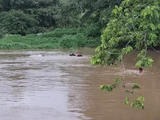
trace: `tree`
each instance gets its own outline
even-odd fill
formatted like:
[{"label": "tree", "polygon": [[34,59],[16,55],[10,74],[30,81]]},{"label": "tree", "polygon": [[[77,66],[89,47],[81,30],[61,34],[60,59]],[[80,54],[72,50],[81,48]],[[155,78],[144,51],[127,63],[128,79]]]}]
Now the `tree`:
[{"label": "tree", "polygon": [[[93,56],[92,61],[91,59],[92,64],[97,64],[110,65],[121,61],[123,67],[124,69],[123,60],[123,56],[126,54],[135,50],[141,50],[139,54],[137,56],[138,62],[137,60],[136,66],[151,66],[153,61],[152,58],[149,57],[147,53],[148,48],[153,48],[157,46],[160,46],[160,19],[159,21],[160,15],[160,1],[158,0],[124,0],[121,4],[120,6],[115,6],[115,7],[112,11],[112,16],[109,21],[101,37],[101,45],[96,48],[97,55]],[[126,97],[125,104],[130,104],[132,107],[144,109],[144,105],[143,104],[144,98],[140,96],[135,100],[132,103],[129,98],[130,97]],[[119,78],[116,78],[114,84],[108,85],[103,85],[102,84],[101,89],[105,91],[109,91],[109,92],[116,88],[117,88],[118,85],[124,86],[123,85]],[[139,84],[135,83],[131,90],[125,90],[126,93],[133,94],[134,92],[134,88],[139,89]]]},{"label": "tree", "polygon": [[1,12],[0,15],[0,30],[3,31],[4,31],[4,33],[18,34],[25,35],[29,33],[36,33],[36,28],[35,30],[36,22],[36,21],[33,16],[28,15],[23,12],[24,11],[18,10],[19,11],[11,10],[13,11],[5,12]]},{"label": "tree", "polygon": [[107,23],[108,23],[110,16],[112,10],[115,5],[119,5],[120,4],[122,0],[64,0],[60,0],[61,6],[61,11],[59,15],[59,19],[58,24],[59,26],[80,27],[85,27],[86,29],[86,35],[89,37],[95,37],[99,38],[101,34],[102,30]]},{"label": "tree", "polygon": [[100,46],[98,46],[96,50],[98,53],[97,55],[93,57],[92,62],[94,64],[107,64],[109,65],[117,61],[122,61],[123,55],[128,53],[131,52],[136,49],[141,50],[139,54],[137,56],[138,61],[135,66],[151,66],[151,65],[153,61],[147,54],[147,52],[148,48],[155,47],[160,45],[160,1],[158,0],[128,0],[124,0],[120,6],[115,6],[115,7],[112,11],[112,16],[108,24],[101,37],[101,42],[102,42]]},{"label": "tree", "polygon": [[50,28],[52,26],[56,26],[56,19],[55,15],[57,15],[56,7],[49,7],[45,8],[33,9],[28,9],[27,12],[28,14],[34,16],[35,20],[36,18],[37,24],[40,28],[41,27]]},{"label": "tree", "polygon": [[17,0],[0,0],[0,31],[4,31],[4,34],[8,33],[9,34],[18,34],[25,35],[31,33],[43,32],[48,29],[56,26],[56,20],[59,21],[56,19],[56,15],[58,14],[59,9],[58,4],[59,6],[59,0]]}]

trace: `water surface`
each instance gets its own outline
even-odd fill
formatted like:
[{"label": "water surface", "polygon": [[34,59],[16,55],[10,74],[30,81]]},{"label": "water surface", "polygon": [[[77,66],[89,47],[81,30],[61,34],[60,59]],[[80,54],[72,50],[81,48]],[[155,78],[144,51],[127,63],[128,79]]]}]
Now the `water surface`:
[{"label": "water surface", "polygon": [[[125,59],[126,74],[125,75],[121,66],[104,66],[106,67],[98,66],[93,66],[90,64],[90,60],[93,50],[87,49],[83,49],[84,57],[72,57],[68,56],[69,52],[57,51],[12,51],[0,52],[0,70],[1,68],[0,77],[0,112],[1,120],[105,120],[109,119],[114,120],[160,120],[160,81],[160,53],[150,52],[151,55],[155,60],[152,68],[146,68],[143,75],[134,74],[137,72],[137,68],[133,68],[135,61],[135,54],[128,55]],[[145,96],[145,110],[132,109],[124,104],[126,94],[120,89],[110,93],[100,91],[99,86],[102,84],[111,84],[116,76],[123,77],[124,83],[132,83],[137,82],[141,84],[141,89],[133,96],[130,98],[134,99],[139,96]]]}]

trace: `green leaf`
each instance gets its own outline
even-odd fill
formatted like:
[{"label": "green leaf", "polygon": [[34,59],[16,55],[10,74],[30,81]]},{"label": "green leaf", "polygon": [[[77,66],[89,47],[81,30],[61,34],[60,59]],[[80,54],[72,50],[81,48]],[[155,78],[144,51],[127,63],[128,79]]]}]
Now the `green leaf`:
[{"label": "green leaf", "polygon": [[133,85],[132,89],[140,89],[139,84],[138,83],[134,83],[134,87]]},{"label": "green leaf", "polygon": [[126,105],[130,104],[129,103],[129,97],[126,97],[125,102]]},{"label": "green leaf", "polygon": [[113,81],[116,83],[121,82],[121,79],[119,78],[117,78]]}]

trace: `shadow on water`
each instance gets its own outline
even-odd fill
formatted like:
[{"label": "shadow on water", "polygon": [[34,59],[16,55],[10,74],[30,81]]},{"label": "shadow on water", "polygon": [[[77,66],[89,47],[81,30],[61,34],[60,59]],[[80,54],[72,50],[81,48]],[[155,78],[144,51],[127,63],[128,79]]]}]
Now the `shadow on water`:
[{"label": "shadow on water", "polygon": [[20,52],[16,51],[8,52],[0,52],[0,70],[1,68],[0,77],[0,104],[1,106],[0,111],[0,115],[2,120],[64,120],[105,120],[109,119],[114,120],[159,120],[160,105],[159,101],[160,97],[160,88],[159,84],[160,72],[160,57],[159,53],[150,52],[152,56],[155,60],[152,68],[146,68],[144,75],[140,75],[136,74],[136,70],[137,69],[133,68],[135,61],[135,54],[129,55],[125,58],[125,66],[128,71],[124,78],[124,82],[138,82],[141,86],[141,90],[137,92],[133,98],[141,95],[145,97],[145,110],[132,109],[124,104],[125,95],[121,90],[115,90],[114,92],[110,93],[100,91],[99,86],[102,84],[108,84],[112,83],[114,78],[118,76],[121,77],[123,73],[121,66],[114,67],[112,66],[108,67],[94,66],[90,65],[90,60],[93,50],[89,49],[82,49],[81,52],[84,53],[84,57],[79,58],[75,57],[71,57],[67,54],[70,52],[56,51],[26,51]]}]

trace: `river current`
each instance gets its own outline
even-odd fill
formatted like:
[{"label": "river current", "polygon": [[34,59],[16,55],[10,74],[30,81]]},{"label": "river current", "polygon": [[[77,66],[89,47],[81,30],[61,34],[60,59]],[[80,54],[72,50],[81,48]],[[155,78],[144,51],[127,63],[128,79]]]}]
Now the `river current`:
[{"label": "river current", "polygon": [[[135,54],[128,55],[124,60],[126,71],[124,72],[121,65],[115,66],[93,66],[90,64],[90,60],[93,53],[93,49],[81,49],[83,57],[68,56],[69,51],[1,51],[0,54],[0,107],[0,120],[110,120],[160,120],[160,57],[160,53],[150,52],[151,56],[155,59],[152,68],[144,68],[144,75],[137,74],[137,68],[133,67],[136,60]],[[145,108],[144,110],[134,109],[124,104],[126,95],[121,88],[109,93],[101,91],[99,86],[102,84],[111,84],[116,77],[123,77],[123,81],[126,83],[130,83],[139,82],[141,89],[134,94],[131,98],[134,99],[139,96],[145,97],[145,103],[144,101]]]}]

